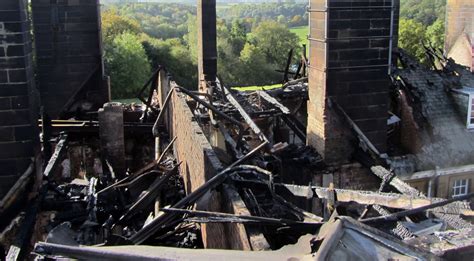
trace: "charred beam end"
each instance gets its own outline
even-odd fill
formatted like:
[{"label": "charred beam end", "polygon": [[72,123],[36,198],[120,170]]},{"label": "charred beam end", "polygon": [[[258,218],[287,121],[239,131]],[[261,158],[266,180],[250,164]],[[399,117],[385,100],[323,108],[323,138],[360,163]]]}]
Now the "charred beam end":
[{"label": "charred beam end", "polygon": [[249,126],[256,135],[263,141],[270,145],[270,143],[268,139],[252,119],[245,110],[226,87],[221,85],[220,87],[223,91],[227,100],[238,110],[244,120]]},{"label": "charred beam end", "polygon": [[68,138],[67,134],[62,134],[60,140],[57,145],[53,154],[46,167],[44,171],[44,176],[48,177],[55,170],[59,163],[59,161],[62,156],[65,152],[67,147],[68,142]]}]

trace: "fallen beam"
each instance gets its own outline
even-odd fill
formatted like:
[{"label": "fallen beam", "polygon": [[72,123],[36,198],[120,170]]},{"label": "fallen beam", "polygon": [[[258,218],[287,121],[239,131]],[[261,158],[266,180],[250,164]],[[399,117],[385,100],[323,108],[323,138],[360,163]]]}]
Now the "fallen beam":
[{"label": "fallen beam", "polygon": [[[236,171],[240,168],[236,166],[247,160],[267,144],[268,143],[264,142],[262,144],[234,163],[210,179],[204,184],[184,198],[172,206],[174,208],[184,208],[195,203],[199,199],[209,191],[215,188],[224,182],[227,178],[230,175]],[[156,218],[150,223],[135,234],[129,238],[135,244],[141,244],[147,239],[154,234],[164,226],[172,221],[177,215],[174,213],[167,213]]]},{"label": "fallen beam", "polygon": [[285,114],[289,114],[291,113],[289,109],[278,101],[278,100],[273,97],[266,92],[264,91],[257,91],[257,94],[262,98],[277,108],[283,113]]},{"label": "fallen beam", "polygon": [[[188,214],[194,216],[210,218],[209,221],[212,222],[243,222],[247,221],[252,222],[269,224],[280,225],[284,226],[287,225],[298,225],[319,226],[324,223],[318,222],[303,222],[286,219],[274,218],[257,216],[245,215],[237,215],[225,213],[211,212],[206,211],[190,210],[184,209],[166,208],[162,209],[162,211],[167,212],[174,212],[182,214]],[[223,218],[220,221],[219,218]]]},{"label": "fallen beam", "polygon": [[[452,204],[439,206],[432,210],[433,215],[438,218],[444,221],[452,227],[456,229],[463,229],[467,228],[474,229],[471,223],[464,220],[459,216],[463,211],[470,210],[469,204],[464,202],[452,202]],[[389,171],[381,166],[375,166],[371,168],[372,173],[379,177],[379,178],[388,180],[390,185],[396,189],[403,194],[408,195],[413,195],[426,198],[424,194],[412,187],[394,175]],[[435,198],[431,199],[439,202],[443,202],[443,199]],[[456,213],[458,214],[445,214],[446,212]]]},{"label": "fallen beam", "polygon": [[474,197],[474,193],[469,194],[453,198],[421,207],[413,209],[393,213],[389,215],[370,218],[367,218],[360,221],[364,223],[370,222],[391,221],[397,220],[398,218],[419,213],[427,210],[432,209],[439,207],[444,206],[453,202],[465,200],[469,199],[473,197]]},{"label": "fallen beam", "polygon": [[[363,205],[378,205],[390,208],[405,209],[410,209],[427,206],[444,200],[443,199],[420,197],[394,193],[388,193],[357,190],[335,189],[331,190],[325,187],[293,185],[289,184],[275,183],[273,185],[277,188],[286,188],[295,196],[308,198],[315,197],[322,199],[328,199],[333,191],[335,193],[338,202],[343,202],[347,203],[354,202]],[[450,214],[454,214],[465,213],[469,215],[470,209],[463,208],[458,211],[452,211],[457,207],[463,204],[459,204],[453,202],[448,204],[449,208],[443,208],[443,213]],[[239,180],[235,180],[235,182],[243,184],[256,184],[268,186],[268,183],[261,181]]]}]

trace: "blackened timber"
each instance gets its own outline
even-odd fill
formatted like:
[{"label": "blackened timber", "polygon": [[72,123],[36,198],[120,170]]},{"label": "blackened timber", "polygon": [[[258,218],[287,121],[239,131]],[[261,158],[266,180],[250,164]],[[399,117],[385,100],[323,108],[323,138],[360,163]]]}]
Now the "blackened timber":
[{"label": "blackened timber", "polygon": [[289,128],[293,130],[294,132],[298,137],[299,138],[304,141],[306,140],[306,133],[304,129],[302,129],[299,127],[297,122],[294,121],[297,120],[293,118],[295,117],[290,117],[293,115],[282,115],[281,118]]},{"label": "blackened timber", "polygon": [[289,80],[289,79],[288,75],[292,59],[293,54],[293,50],[292,48],[289,52],[286,65],[285,68],[283,82],[288,82]]},{"label": "blackened timber", "polygon": [[123,224],[123,223],[128,221],[138,212],[142,210],[154,202],[155,198],[157,197],[160,192],[162,188],[171,177],[176,173],[178,168],[180,164],[178,164],[171,170],[166,173],[161,177],[158,177],[150,187],[140,195],[140,197],[127,211],[119,220],[119,224]]},{"label": "blackened timber", "polygon": [[[210,221],[227,222],[246,222],[244,221],[263,223],[269,224],[284,225],[302,225],[319,226],[323,224],[319,222],[303,222],[281,218],[273,218],[256,216],[240,215],[236,215],[227,213],[215,212],[182,209],[168,208],[163,208],[162,211],[167,212],[174,212],[184,214],[188,214],[192,216],[211,218]],[[213,218],[223,218],[221,221]]]},{"label": "blackened timber", "polygon": [[168,145],[157,160],[154,160],[142,168],[130,175],[99,191],[97,194],[100,194],[105,192],[113,188],[130,181],[142,175],[146,174],[145,172],[153,168],[161,163],[166,155],[172,147],[177,138],[176,136]]},{"label": "blackened timber", "polygon": [[68,141],[68,136],[65,134],[61,135],[61,136],[60,140],[56,146],[55,150],[48,163],[44,171],[44,176],[48,177],[56,168],[58,166],[60,159],[65,152],[67,147]]},{"label": "blackened timber", "polygon": [[238,110],[244,120],[249,126],[252,130],[261,140],[270,144],[269,140],[255,123],[245,110],[240,104],[226,87],[221,85],[220,88],[223,90],[227,100]]},{"label": "blackened timber", "polygon": [[370,222],[391,221],[396,220],[401,217],[405,217],[406,216],[415,214],[431,209],[444,206],[454,202],[459,201],[467,200],[473,197],[474,197],[474,193],[469,193],[469,194],[456,197],[446,200],[417,208],[398,212],[390,214],[391,215],[370,218],[364,219],[360,221],[364,223]]},{"label": "blackened timber", "polygon": [[[205,194],[209,191],[215,188],[221,184],[232,174],[238,171],[243,167],[245,170],[245,166],[236,166],[246,160],[253,155],[267,143],[263,143],[262,145],[253,150],[230,166],[213,177],[204,184],[198,188],[193,192],[172,206],[174,208],[184,208],[194,203]],[[174,214],[167,213],[156,218],[150,223],[135,234],[129,238],[135,244],[141,244],[165,225],[169,223],[178,216]]]},{"label": "blackened timber", "polygon": [[286,114],[290,114],[290,110],[276,99],[264,91],[257,91],[258,96],[259,95],[265,100],[271,104],[279,109],[282,113]]},{"label": "blackened timber", "polygon": [[[375,166],[371,168],[371,172],[383,179],[388,177],[390,177],[389,184],[403,194],[411,195],[415,195],[421,197],[426,197],[424,194],[409,185],[403,181],[381,166]],[[468,228],[472,228],[472,225],[468,222],[459,217],[459,215],[445,214],[442,212],[453,212],[445,209],[449,206],[442,206],[438,207],[433,210],[433,215],[438,218],[444,221],[448,224],[454,228],[459,229]],[[460,204],[461,207],[449,208],[455,211],[461,209],[466,209],[461,206],[466,205],[461,202],[454,202],[451,204]],[[442,202],[442,199],[435,199],[439,202]]]},{"label": "blackened timber", "polygon": [[0,203],[0,217],[4,211],[14,204],[15,200],[16,202],[20,196],[21,193],[23,193],[26,186],[31,179],[32,174],[34,170],[34,161],[33,159],[28,168],[24,173],[1,200]]}]

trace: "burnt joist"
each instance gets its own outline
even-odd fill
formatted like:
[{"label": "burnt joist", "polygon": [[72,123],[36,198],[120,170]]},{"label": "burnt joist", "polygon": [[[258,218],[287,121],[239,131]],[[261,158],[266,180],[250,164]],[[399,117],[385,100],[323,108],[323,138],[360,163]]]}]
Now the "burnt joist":
[{"label": "burnt joist", "polygon": [[68,137],[66,134],[62,134],[60,140],[57,144],[55,150],[48,163],[44,171],[44,176],[48,177],[56,168],[58,165],[62,156],[66,151],[67,146],[68,142]]},{"label": "burnt joist", "polygon": [[[461,212],[468,211],[469,213],[470,207],[463,202],[458,202],[456,201],[449,204],[439,206],[431,210],[434,216],[441,219],[447,223],[452,227],[456,229],[473,228],[473,226],[458,216],[463,213]],[[380,178],[389,180],[389,184],[396,189],[401,193],[407,195],[417,196],[425,198],[427,197],[424,194],[412,187],[394,175],[388,170],[380,166],[375,166],[371,168],[372,173]],[[431,199],[440,202],[445,201],[442,199],[433,198]],[[451,213],[459,213],[457,214],[449,214]]]}]

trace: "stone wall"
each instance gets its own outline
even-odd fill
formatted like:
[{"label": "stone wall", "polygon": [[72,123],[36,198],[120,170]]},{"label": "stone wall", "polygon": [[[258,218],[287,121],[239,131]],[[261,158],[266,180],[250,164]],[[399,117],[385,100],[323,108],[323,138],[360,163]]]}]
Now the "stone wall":
[{"label": "stone wall", "polygon": [[448,0],[446,8],[446,28],[445,47],[445,51],[449,52],[451,48],[462,34],[463,33],[470,35],[471,41],[474,37],[474,2],[471,0]]},{"label": "stone wall", "polygon": [[377,0],[373,1],[347,0],[312,0],[310,8],[310,54],[308,120],[308,144],[315,146],[328,163],[346,161],[351,152],[345,140],[345,135],[342,131],[329,99],[338,103],[381,153],[386,152],[387,126],[387,114],[389,99],[388,93],[389,81],[388,77],[391,46],[395,46],[391,41],[391,37],[397,40],[396,31],[390,27],[397,22],[398,1]]},{"label": "stone wall", "polygon": [[38,132],[36,122],[38,110],[34,86],[31,40],[29,33],[30,28],[28,18],[26,0],[1,0],[0,5],[0,197],[1,199],[28,167],[36,153]]},{"label": "stone wall", "polygon": [[104,83],[103,74],[102,53],[100,23],[100,8],[98,0],[34,0],[32,4],[35,43],[37,58],[37,76],[43,104],[50,117],[55,118],[67,117],[60,113],[64,110],[76,111],[76,107],[80,108],[83,103],[88,102],[87,106],[92,106],[91,110],[96,110],[109,100],[108,86]]}]

